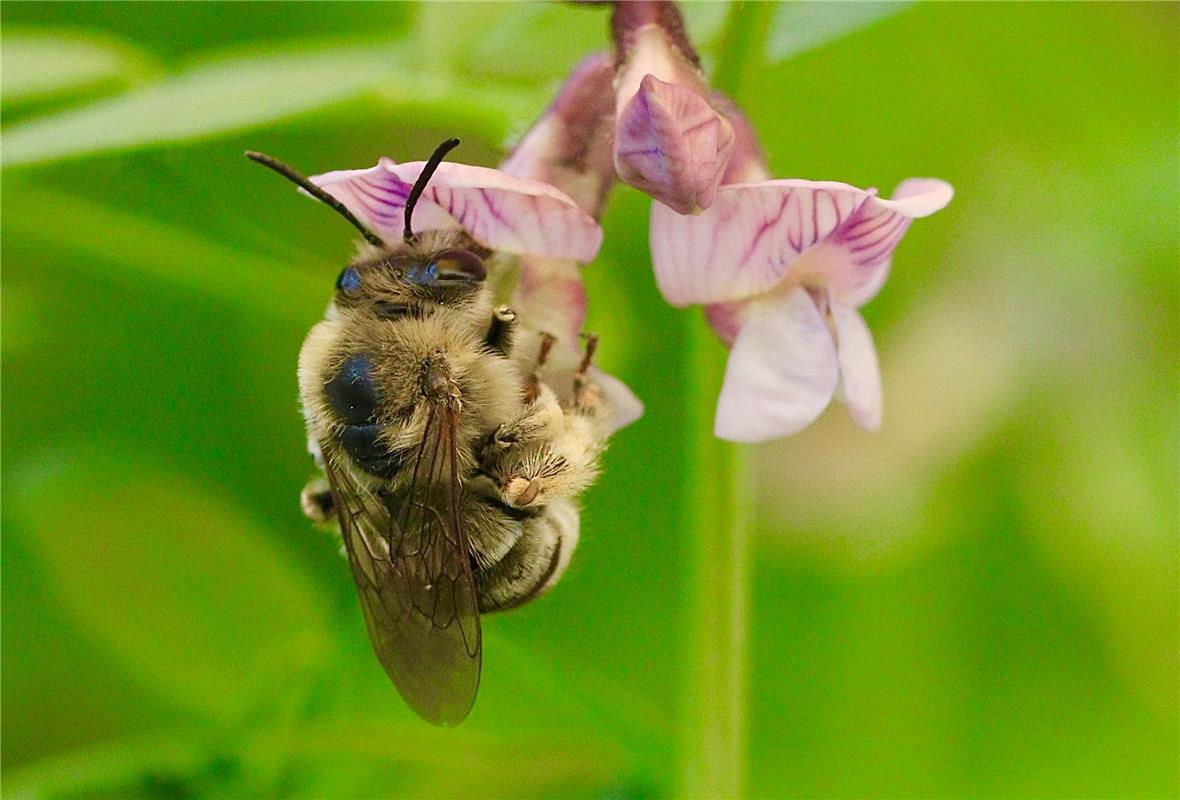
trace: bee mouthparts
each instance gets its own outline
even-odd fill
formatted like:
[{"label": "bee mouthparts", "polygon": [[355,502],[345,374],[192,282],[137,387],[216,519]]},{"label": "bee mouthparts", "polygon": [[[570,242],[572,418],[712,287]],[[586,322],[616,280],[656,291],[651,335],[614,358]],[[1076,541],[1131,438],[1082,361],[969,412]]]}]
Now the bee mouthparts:
[{"label": "bee mouthparts", "polygon": [[431,398],[440,400],[459,397],[458,387],[454,385],[449,372],[444,365],[431,365],[427,371],[423,385],[425,394]]}]

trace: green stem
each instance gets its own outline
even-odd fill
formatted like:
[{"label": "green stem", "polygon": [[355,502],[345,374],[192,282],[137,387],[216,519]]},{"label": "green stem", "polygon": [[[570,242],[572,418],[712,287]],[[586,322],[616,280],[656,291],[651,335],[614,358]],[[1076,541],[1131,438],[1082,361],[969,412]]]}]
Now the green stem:
[{"label": "green stem", "polygon": [[726,93],[736,101],[740,100],[750,76],[765,69],[767,44],[778,4],[766,2],[747,2],[739,0],[730,5],[720,40],[712,84],[716,88]]},{"label": "green stem", "polygon": [[[715,799],[736,798],[742,795],[746,748],[746,646],[749,564],[748,539],[752,514],[745,449],[712,436],[716,400],[724,377],[725,349],[700,314],[692,314],[686,342],[689,348],[687,391],[690,428],[686,500],[692,534],[688,554],[690,639],[686,665],[687,676],[683,715],[682,766],[678,797]],[[717,65],[715,85],[737,100],[751,72],[760,68],[774,9],[773,3],[742,3],[731,5]]]},{"label": "green stem", "polygon": [[701,315],[693,314],[688,339],[690,350],[688,400],[692,430],[689,445],[687,509],[691,523],[688,584],[691,639],[686,662],[687,677],[682,748],[683,766],[679,796],[691,798],[735,798],[741,795],[746,746],[746,620],[748,573],[747,539],[750,510],[746,488],[743,450],[739,446],[716,439],[712,433],[712,421],[725,363],[725,350]]}]

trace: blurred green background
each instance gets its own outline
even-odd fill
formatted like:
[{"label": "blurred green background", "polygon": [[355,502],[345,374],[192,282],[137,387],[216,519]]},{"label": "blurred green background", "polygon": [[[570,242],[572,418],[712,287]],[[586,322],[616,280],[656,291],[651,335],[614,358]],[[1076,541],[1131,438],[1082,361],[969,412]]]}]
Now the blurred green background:
[{"label": "blurred green background", "polygon": [[[3,8],[3,786],[4,796],[663,797],[675,793],[685,641],[695,622],[686,609],[692,435],[712,420],[688,417],[684,349],[695,315],[664,306],[655,288],[646,247],[647,200],[626,187],[612,196],[602,257],[585,271],[603,366],[625,378],[647,404],[647,416],[617,436],[585,505],[582,542],[570,572],[552,595],[519,611],[486,619],[485,678],[473,716],[457,731],[432,730],[408,712],[371,655],[347,569],[332,541],[304,521],[296,497],[310,471],[296,399],[295,356],[352,247],[349,228],[240,155],[247,147],[274,153],[309,173],[422,157],[445,135],[463,137],[462,161],[494,165],[582,54],[605,45],[606,11],[562,5],[4,3]],[[725,5],[693,4],[686,13],[708,67],[723,61],[779,175],[891,188],[907,176],[941,176],[958,189],[950,208],[912,227],[882,294],[864,310],[879,344],[887,401],[882,433],[861,433],[838,406],[798,437],[753,449],[757,504],[751,589],[748,793],[753,796],[1156,797],[1180,794],[1178,693],[1180,106],[1180,5],[1165,4],[787,5],[753,15],[770,25],[752,34]],[[737,64],[725,49],[752,48]]]}]

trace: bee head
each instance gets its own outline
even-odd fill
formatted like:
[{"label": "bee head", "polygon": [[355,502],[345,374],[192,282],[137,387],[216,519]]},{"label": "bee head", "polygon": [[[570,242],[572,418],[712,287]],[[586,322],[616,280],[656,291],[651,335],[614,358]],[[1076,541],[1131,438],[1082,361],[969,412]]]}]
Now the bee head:
[{"label": "bee head", "polygon": [[416,248],[399,247],[379,253],[375,258],[358,260],[342,270],[336,281],[336,301],[339,305],[355,308],[369,307],[380,317],[422,316],[431,312],[436,305],[461,306],[476,297],[484,287],[487,271],[482,258],[472,250],[462,247],[447,247],[426,253]]},{"label": "bee head", "polygon": [[462,248],[447,248],[427,257],[414,261],[400,270],[400,279],[409,284],[426,288],[435,288],[451,286],[460,288],[473,286],[485,281],[487,271],[481,258],[469,250]]}]

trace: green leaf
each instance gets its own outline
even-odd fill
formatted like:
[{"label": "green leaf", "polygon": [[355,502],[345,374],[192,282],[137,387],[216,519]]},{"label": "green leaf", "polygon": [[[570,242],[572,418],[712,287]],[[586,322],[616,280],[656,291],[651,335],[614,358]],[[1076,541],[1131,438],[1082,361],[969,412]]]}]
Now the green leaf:
[{"label": "green leaf", "polygon": [[197,770],[204,755],[199,747],[200,737],[195,731],[173,730],[166,733],[110,741],[70,749],[9,772],[5,776],[5,795],[9,797],[53,797],[82,794],[100,787],[109,787],[130,782],[146,770],[162,773],[180,773]]},{"label": "green leaf", "polygon": [[325,615],[326,600],[251,517],[215,489],[97,443],[66,454],[39,452],[9,464],[13,523],[5,534],[19,536],[44,563],[49,582],[44,591],[55,593],[72,617],[144,684],[175,703],[200,715],[232,721],[305,683],[300,675],[316,668],[324,660],[329,644]]},{"label": "green leaf", "polygon": [[463,118],[477,112],[503,131],[516,113],[533,108],[532,95],[474,91],[416,67],[405,45],[318,45],[251,55],[220,55],[168,79],[75,109],[20,123],[5,132],[4,165],[28,164],[87,154],[193,140],[249,129],[345,102],[370,93],[382,100],[440,109]]},{"label": "green leaf", "polygon": [[[556,85],[583,58],[594,51],[607,49],[606,16],[598,9],[577,8],[572,4],[478,4],[473,7],[479,14],[483,24],[470,27],[477,34],[459,54],[458,64],[466,74],[479,77],[490,77],[533,83],[549,80]],[[500,11],[493,15],[488,12],[492,9]],[[451,6],[438,6],[449,10]]]},{"label": "green leaf", "polygon": [[718,46],[721,41],[725,23],[731,4],[727,2],[690,2],[681,5],[681,11],[692,42],[698,51],[716,55]]},{"label": "green leaf", "polygon": [[77,31],[5,30],[0,41],[0,60],[3,72],[2,97],[5,104],[38,100],[57,95],[82,92],[107,87],[120,87],[142,80],[156,71],[156,67],[144,52],[113,38]]},{"label": "green leaf", "polygon": [[[468,797],[551,796],[555,787],[578,786],[582,795],[617,783],[627,772],[627,758],[613,742],[588,733],[550,725],[527,725],[500,733],[430,728],[416,720],[399,722],[364,715],[310,720],[294,732],[264,723],[245,731],[241,739],[220,742],[198,729],[181,729],[71,748],[5,774],[5,797],[112,796],[143,792],[145,779],[154,779],[219,796],[274,796],[277,776],[268,776],[257,768],[260,763],[299,764],[298,786],[318,796],[354,795],[356,778],[367,778],[368,786],[382,785],[381,795],[403,797],[450,796]],[[341,773],[351,791],[322,792],[324,782],[339,783]]]},{"label": "green leaf", "polygon": [[67,156],[198,138],[258,126],[349,99],[387,78],[397,50],[388,46],[322,48],[311,52],[284,52],[234,58],[220,58],[149,86],[81,108],[20,124],[6,132],[3,158],[6,165],[36,162]]},{"label": "green leaf", "polygon": [[767,44],[767,57],[771,64],[819,47],[907,9],[911,2],[878,2],[797,2],[780,5],[775,14]]},{"label": "green leaf", "polygon": [[[72,259],[71,265],[81,270],[106,271],[108,264],[119,264],[127,274],[143,278],[146,286],[158,281],[184,286],[255,314],[266,314],[281,322],[304,323],[324,304],[324,283],[313,278],[314,273],[223,246],[194,233],[158,221],[67,194],[21,184],[9,185],[10,196],[20,196],[21,202],[5,206],[4,235],[44,242],[46,247],[63,248],[99,257]],[[283,297],[282,303],[258,303],[258,297]],[[58,225],[61,220],[70,220],[68,225]]]}]

